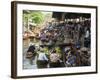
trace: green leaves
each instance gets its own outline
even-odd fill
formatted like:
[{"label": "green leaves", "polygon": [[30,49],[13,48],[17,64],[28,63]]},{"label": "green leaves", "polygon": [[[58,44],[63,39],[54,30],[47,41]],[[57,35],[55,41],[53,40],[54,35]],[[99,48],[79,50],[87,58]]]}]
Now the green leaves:
[{"label": "green leaves", "polygon": [[26,24],[30,21],[33,23],[38,24],[42,23],[44,19],[44,14],[40,11],[35,11],[27,10],[23,10],[23,20]]},{"label": "green leaves", "polygon": [[41,23],[42,21],[43,23],[44,18],[44,14],[41,12],[38,11],[36,12],[37,11],[33,12],[30,14],[30,16],[32,20],[32,22],[36,23],[37,24]]}]

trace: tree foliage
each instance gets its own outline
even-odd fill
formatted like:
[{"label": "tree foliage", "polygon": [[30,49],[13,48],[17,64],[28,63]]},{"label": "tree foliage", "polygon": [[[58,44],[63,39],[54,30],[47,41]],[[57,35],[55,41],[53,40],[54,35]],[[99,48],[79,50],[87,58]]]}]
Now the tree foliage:
[{"label": "tree foliage", "polygon": [[44,18],[44,14],[42,12],[38,11],[25,10],[23,12],[23,21],[27,24],[30,19],[32,22],[32,23],[39,24],[43,22]]}]

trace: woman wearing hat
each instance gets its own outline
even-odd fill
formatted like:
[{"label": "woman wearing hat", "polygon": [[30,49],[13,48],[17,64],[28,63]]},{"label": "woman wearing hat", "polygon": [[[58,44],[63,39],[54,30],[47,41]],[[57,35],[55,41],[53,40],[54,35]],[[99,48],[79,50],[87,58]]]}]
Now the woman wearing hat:
[{"label": "woman wearing hat", "polygon": [[60,56],[57,52],[56,54],[56,50],[53,50],[51,54],[50,55],[50,68],[58,67],[62,67],[60,65]]},{"label": "woman wearing hat", "polygon": [[42,48],[38,54],[37,61],[37,67],[40,68],[47,68],[48,60],[48,59],[45,53],[44,52]]}]

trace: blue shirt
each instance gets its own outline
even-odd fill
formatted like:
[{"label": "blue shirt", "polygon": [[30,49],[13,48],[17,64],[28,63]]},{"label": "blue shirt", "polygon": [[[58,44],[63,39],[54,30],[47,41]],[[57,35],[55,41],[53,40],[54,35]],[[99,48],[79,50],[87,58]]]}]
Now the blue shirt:
[{"label": "blue shirt", "polygon": [[68,58],[68,63],[72,64],[71,65],[75,64],[76,60],[76,56],[72,55],[71,54]]}]

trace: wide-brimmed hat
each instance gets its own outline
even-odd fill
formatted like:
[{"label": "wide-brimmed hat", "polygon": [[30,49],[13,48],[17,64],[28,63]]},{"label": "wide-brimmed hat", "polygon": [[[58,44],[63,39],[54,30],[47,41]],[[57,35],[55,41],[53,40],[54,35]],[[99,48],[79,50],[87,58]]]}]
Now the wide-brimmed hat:
[{"label": "wide-brimmed hat", "polygon": [[89,50],[85,47],[81,48],[81,51],[85,51]]},{"label": "wide-brimmed hat", "polygon": [[70,47],[66,47],[65,50],[66,51],[70,50]]}]

